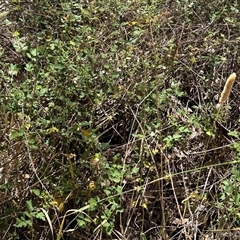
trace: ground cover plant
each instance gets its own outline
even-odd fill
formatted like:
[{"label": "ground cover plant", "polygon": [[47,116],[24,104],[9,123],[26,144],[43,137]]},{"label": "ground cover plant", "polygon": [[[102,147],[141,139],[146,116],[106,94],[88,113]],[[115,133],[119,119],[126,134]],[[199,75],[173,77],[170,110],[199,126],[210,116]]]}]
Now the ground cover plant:
[{"label": "ground cover plant", "polygon": [[[0,235],[1,239],[144,239],[238,239],[240,219],[239,213],[240,203],[239,187],[240,181],[239,161],[240,157],[239,132],[239,67],[240,59],[238,55],[240,18],[238,1],[218,1],[140,1],[97,0],[81,1],[72,0],[53,1],[45,0],[28,2],[14,0],[3,3],[0,15],[1,28],[0,43],[0,74],[1,78],[0,119]],[[237,73],[231,88],[223,86],[231,73]],[[227,89],[225,98],[223,89]]]}]

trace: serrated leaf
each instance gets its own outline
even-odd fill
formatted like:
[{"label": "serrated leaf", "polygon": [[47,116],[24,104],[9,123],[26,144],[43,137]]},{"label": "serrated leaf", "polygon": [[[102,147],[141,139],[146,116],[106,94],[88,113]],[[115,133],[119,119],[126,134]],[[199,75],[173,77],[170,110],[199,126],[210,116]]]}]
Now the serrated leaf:
[{"label": "serrated leaf", "polygon": [[20,228],[25,227],[29,224],[27,222],[24,218],[18,219],[20,218],[16,218],[16,224],[15,222],[14,226]]},{"label": "serrated leaf", "polygon": [[35,217],[44,221],[46,220],[45,216],[43,212],[39,212],[37,213],[36,213]]}]

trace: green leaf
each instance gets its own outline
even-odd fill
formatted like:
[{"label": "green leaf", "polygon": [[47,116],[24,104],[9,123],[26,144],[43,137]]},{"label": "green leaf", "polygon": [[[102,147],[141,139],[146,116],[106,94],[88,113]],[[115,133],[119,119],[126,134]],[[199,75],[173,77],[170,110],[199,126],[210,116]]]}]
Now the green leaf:
[{"label": "green leaf", "polygon": [[101,149],[103,150],[108,148],[109,147],[109,143],[107,142],[102,142],[101,145]]},{"label": "green leaf", "polygon": [[105,194],[108,196],[112,195],[111,194],[111,191],[108,189],[104,189]]},{"label": "green leaf", "polygon": [[25,129],[23,128],[20,129],[16,131],[13,131],[11,132],[9,137],[10,139],[11,140],[25,136],[24,135],[24,133]]},{"label": "green leaf", "polygon": [[48,91],[48,88],[42,88],[39,92],[40,96],[44,96]]},{"label": "green leaf", "polygon": [[20,228],[28,226],[28,222],[22,217],[20,218],[22,219],[16,218],[16,223],[14,225],[15,227]]},{"label": "green leaf", "polygon": [[31,49],[30,51],[31,55],[35,57],[36,55],[37,57],[37,49]]},{"label": "green leaf", "polygon": [[32,191],[35,195],[39,197],[41,193],[39,189],[32,189]]},{"label": "green leaf", "polygon": [[86,227],[87,226],[87,222],[86,221],[81,219],[77,219],[77,223],[79,227]]},{"label": "green leaf", "polygon": [[182,136],[181,134],[174,134],[173,136],[174,140],[177,140],[183,137]]},{"label": "green leaf", "polygon": [[139,167],[133,167],[132,169],[132,173],[135,174],[137,174],[139,171]]},{"label": "green leaf", "polygon": [[34,209],[34,208],[32,204],[32,200],[28,200],[27,202],[26,200],[26,203],[28,210],[32,212]]},{"label": "green leaf", "polygon": [[46,220],[45,216],[43,212],[37,212],[35,216],[35,217],[44,221]]},{"label": "green leaf", "polygon": [[239,132],[235,131],[231,131],[227,134],[230,136],[234,136],[233,137],[239,138]]},{"label": "green leaf", "polygon": [[108,235],[111,235],[112,232],[114,227],[114,222],[111,221],[111,222],[104,221],[103,226],[104,229]]},{"label": "green leaf", "polygon": [[97,209],[98,203],[99,200],[101,200],[97,197],[95,198],[90,198],[88,202],[89,206],[90,205],[89,209],[92,210],[93,210]]}]

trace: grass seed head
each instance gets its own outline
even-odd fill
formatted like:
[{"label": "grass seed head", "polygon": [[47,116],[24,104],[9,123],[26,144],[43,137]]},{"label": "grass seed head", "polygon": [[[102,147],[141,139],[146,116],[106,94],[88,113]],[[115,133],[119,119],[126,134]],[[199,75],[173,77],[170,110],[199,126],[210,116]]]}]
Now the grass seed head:
[{"label": "grass seed head", "polygon": [[234,83],[236,78],[236,74],[234,73],[232,73],[228,78],[226,82],[223,90],[219,99],[219,103],[220,105],[224,103],[228,100],[230,94]]}]

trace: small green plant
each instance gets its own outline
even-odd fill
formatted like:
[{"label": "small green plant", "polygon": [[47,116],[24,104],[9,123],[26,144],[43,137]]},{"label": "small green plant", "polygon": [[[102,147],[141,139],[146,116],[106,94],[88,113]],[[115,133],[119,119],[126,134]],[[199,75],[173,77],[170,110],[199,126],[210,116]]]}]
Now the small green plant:
[{"label": "small green plant", "polygon": [[39,219],[45,221],[45,216],[43,212],[38,208],[33,205],[32,200],[27,200],[26,203],[27,210],[23,212],[21,216],[17,218],[16,219],[16,223],[13,225],[18,228],[27,227],[32,227],[35,219]]},{"label": "small green plant", "polygon": [[232,169],[230,178],[222,181],[221,185],[220,186],[221,192],[219,198],[219,205],[225,214],[223,217],[226,221],[230,221],[234,222],[235,227],[240,225],[240,176],[240,172],[235,165]]},{"label": "small green plant", "polygon": [[[101,200],[99,196],[91,197],[88,201],[89,206],[89,210],[88,214],[94,218],[93,221],[97,228],[102,228],[104,232],[105,232],[110,236],[114,227],[115,218],[118,213],[124,211],[121,207],[119,196],[122,194],[121,180],[124,174],[123,166],[118,164],[110,164],[103,160],[98,167],[98,171],[102,170],[102,174],[97,177],[92,177],[97,180],[90,182],[88,187],[89,191],[91,191],[90,195],[97,191],[101,189],[105,195],[101,195]],[[86,226],[86,223],[90,220],[87,218],[82,218],[82,216],[79,216],[78,221],[79,227]],[[102,159],[102,158],[98,153],[98,158]],[[101,202],[104,197],[105,201]],[[96,213],[95,218],[93,213]],[[115,198],[114,195],[118,195]],[[85,219],[86,221],[85,225],[84,223]]]},{"label": "small green plant", "polygon": [[165,143],[167,148],[172,148],[174,144],[178,142],[182,139],[186,137],[186,135],[190,133],[190,129],[189,131],[188,127],[184,126],[179,126],[178,131],[172,135],[170,135],[164,138],[163,140]]},{"label": "small green plant", "polygon": [[[234,82],[235,74],[229,81],[219,99],[221,109],[217,113],[214,100],[217,96],[223,73],[235,70],[240,59],[237,55],[240,38],[236,34],[239,28],[239,2],[216,0],[210,2],[193,0],[160,1],[156,0],[119,1],[113,0],[84,1],[70,0],[53,1],[47,0],[27,1],[11,0],[0,14],[1,29],[0,64],[1,85],[0,112],[0,215],[0,239],[24,238],[45,240],[49,238],[49,225],[53,236],[57,234],[57,239],[73,238],[105,239],[112,238],[131,239],[174,238],[177,218],[182,215],[181,223],[184,217],[179,203],[185,198],[185,213],[200,200],[207,203],[206,186],[216,182],[206,170],[209,165],[218,161],[225,166],[224,171],[229,171],[223,146],[230,144],[224,140],[239,138],[238,128],[223,138],[218,128],[218,123],[224,126],[233,109],[238,83],[233,88],[230,105],[226,104]],[[221,183],[219,202],[221,216],[230,216],[237,223],[239,203],[238,188],[239,174],[236,167],[229,179]],[[227,148],[232,157],[240,152],[239,144],[235,143],[233,148]],[[187,232],[189,224],[183,224],[178,231]],[[201,224],[201,232],[215,229]],[[164,229],[155,237],[156,228]],[[37,238],[40,223],[42,232]],[[214,207],[206,215],[211,216]],[[237,123],[238,117],[232,116]]]},{"label": "small green plant", "polygon": [[[108,163],[100,153],[96,153],[91,161],[91,165],[93,169],[92,181],[90,181],[86,189],[85,194],[87,198],[87,204],[77,211],[69,209],[66,214],[71,211],[77,214],[76,221],[79,228],[83,229],[87,229],[90,225],[95,226],[94,231],[95,232],[99,229],[108,235],[111,235],[115,225],[115,219],[117,215],[123,211],[121,204],[120,197],[122,193],[122,189],[121,182],[125,172],[122,165],[113,163],[112,164]],[[58,234],[58,239],[61,239],[62,233],[65,230],[61,227]],[[136,174],[137,171],[135,167],[132,171],[132,174]],[[65,217],[61,225],[62,227],[65,219]],[[87,210],[80,210],[85,209]]]}]

